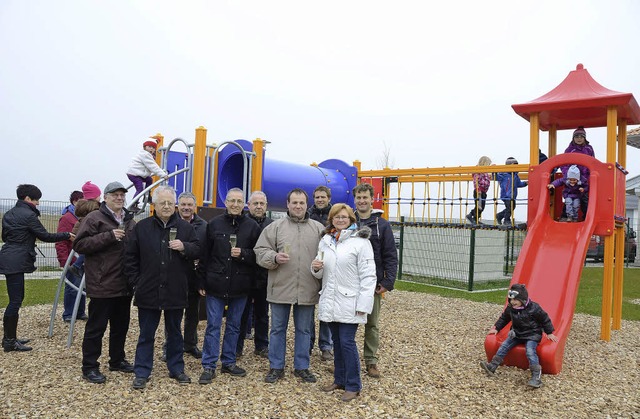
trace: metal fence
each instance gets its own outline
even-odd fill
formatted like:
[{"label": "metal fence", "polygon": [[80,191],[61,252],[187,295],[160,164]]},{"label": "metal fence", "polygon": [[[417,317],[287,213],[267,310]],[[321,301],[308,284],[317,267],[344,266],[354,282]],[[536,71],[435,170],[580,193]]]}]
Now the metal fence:
[{"label": "metal fence", "polygon": [[403,220],[399,222],[391,222],[395,232],[399,249],[399,279],[432,285],[473,291],[500,288],[508,285],[518,256],[526,235],[526,229],[510,228],[479,225],[475,226],[462,224],[407,222]]},{"label": "metal fence", "polygon": [[[26,276],[28,278],[59,278],[62,270],[59,264],[56,256],[55,243],[48,243],[36,241],[36,271]],[[40,220],[48,232],[57,232],[58,224],[62,210],[70,203],[67,201],[47,201],[41,200],[38,209],[41,213]],[[4,216],[4,213],[16,205],[17,199],[12,199],[0,198],[0,216]],[[136,216],[137,220],[147,217],[149,214],[147,209]],[[2,228],[0,224],[0,234]],[[0,240],[0,245],[4,244]]]}]

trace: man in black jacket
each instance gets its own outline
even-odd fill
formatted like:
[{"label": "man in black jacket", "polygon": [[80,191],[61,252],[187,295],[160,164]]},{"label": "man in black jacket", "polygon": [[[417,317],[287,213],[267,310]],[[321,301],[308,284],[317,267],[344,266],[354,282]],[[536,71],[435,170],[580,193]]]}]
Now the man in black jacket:
[{"label": "man in black jacket", "polygon": [[392,230],[388,221],[381,217],[381,211],[372,209],[374,190],[373,185],[362,183],[354,187],[353,194],[357,210],[355,214],[359,226],[364,225],[371,229],[370,241],[372,245],[376,267],[377,284],[375,290],[373,311],[368,316],[365,327],[364,358],[367,372],[370,377],[380,378],[380,373],[377,366],[378,362],[377,353],[379,346],[379,331],[378,327],[380,312],[381,299],[384,293],[393,289],[397,273],[398,257]]},{"label": "man in black jacket", "polygon": [[[201,297],[198,291],[199,285],[194,264],[194,269],[189,272],[189,282],[188,305],[185,310],[184,325],[184,352],[189,354],[198,359],[202,357],[202,352],[198,349],[197,344],[198,339],[197,334],[197,327],[199,320],[199,310]],[[190,192],[182,192],[178,198],[178,211],[181,218],[191,224],[194,228],[200,244],[202,245],[205,240],[207,222],[195,213],[196,207],[196,197]],[[196,259],[195,264],[199,263]]]},{"label": "man in black jacket", "polygon": [[[216,366],[219,356],[222,364],[221,372],[236,376],[246,376],[246,371],[236,365],[236,352],[241,319],[255,271],[256,260],[253,248],[260,234],[260,228],[256,222],[243,214],[244,202],[244,192],[237,188],[233,188],[228,191],[225,201],[227,212],[212,219],[207,225],[206,238],[200,262],[206,275],[200,287],[200,294],[206,296],[207,318],[207,326],[203,346],[202,364],[204,368],[199,380],[199,384],[209,384],[215,376]],[[221,356],[220,355],[220,332],[226,305],[226,323]]]},{"label": "man in black jacket", "polygon": [[[308,211],[310,218],[317,221],[326,226],[329,212],[331,209],[331,190],[327,186],[321,185],[316,187],[313,194],[314,200],[314,205]],[[333,360],[333,344],[331,331],[327,323],[320,321],[319,326],[318,346],[321,352],[321,359],[325,361]],[[316,337],[315,328],[315,308],[314,311],[313,322],[311,326],[311,332],[310,353],[313,349]]]},{"label": "man in black jacket", "polygon": [[[252,286],[242,318],[236,353],[242,355],[244,346],[245,334],[249,320],[249,315],[253,307],[253,316],[255,332],[254,337],[254,354],[268,359],[269,329],[269,309],[266,297],[267,288],[268,270],[257,265]],[[266,216],[267,206],[267,196],[261,191],[254,191],[251,195],[248,201],[249,217],[258,223],[261,231],[272,222],[272,219]]]},{"label": "man in black jacket", "polygon": [[180,384],[188,384],[191,380],[184,372],[183,348],[184,344],[180,326],[187,303],[189,272],[193,270],[193,262],[199,255],[200,249],[194,228],[187,222],[181,219],[175,212],[176,196],[175,190],[169,186],[160,186],[153,191],[154,214],[138,223],[131,234],[125,255],[125,273],[131,286],[135,291],[135,304],[138,308],[140,331],[136,352],[134,367],[135,377],[132,384],[133,389],[144,389],[153,368],[153,359],[154,339],[161,315],[164,311],[165,327],[167,334],[167,365],[170,377],[174,379]]}]

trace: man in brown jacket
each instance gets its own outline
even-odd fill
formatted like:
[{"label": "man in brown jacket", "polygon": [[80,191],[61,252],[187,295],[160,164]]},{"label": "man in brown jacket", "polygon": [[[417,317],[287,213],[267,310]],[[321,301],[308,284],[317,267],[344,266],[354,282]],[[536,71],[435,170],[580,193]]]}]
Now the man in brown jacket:
[{"label": "man in brown jacket", "polygon": [[120,182],[110,182],[104,190],[104,200],[99,209],[88,214],[82,222],[73,246],[74,250],[85,255],[85,271],[86,293],[89,298],[89,318],[86,326],[82,345],[83,357],[82,366],[83,378],[92,383],[100,384],[106,382],[106,377],[100,372],[98,360],[101,354],[103,336],[109,323],[110,327],[109,340],[109,370],[129,373],[133,373],[133,365],[126,360],[124,348],[130,321],[131,294],[127,280],[123,273],[123,257],[127,235],[135,225],[132,214],[124,210],[126,189]]}]

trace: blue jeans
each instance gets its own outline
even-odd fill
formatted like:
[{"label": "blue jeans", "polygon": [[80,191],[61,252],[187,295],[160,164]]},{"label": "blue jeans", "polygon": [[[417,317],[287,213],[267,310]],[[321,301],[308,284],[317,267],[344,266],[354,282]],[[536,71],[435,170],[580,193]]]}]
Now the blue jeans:
[{"label": "blue jeans", "polygon": [[24,273],[17,273],[13,274],[6,274],[6,285],[9,302],[4,313],[4,318],[15,317],[19,316],[19,310],[24,299],[25,292]]},{"label": "blue jeans", "polygon": [[[149,378],[153,367],[153,357],[155,336],[161,316],[162,310],[139,308],[138,312],[140,332],[135,354],[134,371],[136,377]],[[166,346],[167,344],[167,366],[171,377],[184,372],[183,341],[181,326],[183,312],[182,308],[172,310],[164,310],[165,328],[167,335]]]},{"label": "blue jeans", "polygon": [[283,304],[271,303],[271,327],[269,349],[269,354],[270,368],[275,369],[284,369],[285,365],[286,347],[286,336],[291,309],[293,306],[293,314],[295,330],[294,349],[294,369],[301,370],[309,368],[310,331],[313,318],[314,309],[314,305]]},{"label": "blue jeans", "polygon": [[[215,369],[219,357],[223,366],[232,365],[236,363],[236,352],[242,314],[246,305],[247,297],[242,297],[226,299],[208,295],[206,297],[207,325],[203,345],[202,365],[204,369]],[[220,334],[225,305],[227,306],[226,321],[226,325],[223,340],[221,357],[220,354]]]},{"label": "blue jeans", "polygon": [[539,359],[537,353],[537,347],[539,343],[536,341],[507,337],[507,339],[502,343],[495,355],[504,358],[510,350],[518,344],[525,343],[525,348],[526,356],[529,362],[529,367],[539,365]]},{"label": "blue jeans", "polygon": [[[64,306],[64,310],[62,315],[63,319],[71,319],[76,298],[78,292],[69,285],[65,283],[63,304]],[[77,287],[79,287],[81,283],[82,277],[78,277],[73,275],[70,271],[67,271],[66,278]],[[78,309],[77,317],[85,316],[86,297],[82,295]],[[76,265],[74,262],[74,266]]]},{"label": "blue jeans", "polygon": [[568,197],[564,199],[565,205],[566,214],[569,219],[576,220],[578,219],[579,211],[581,204],[581,198],[572,198]]},{"label": "blue jeans", "polygon": [[334,383],[341,386],[344,386],[346,391],[352,391],[357,392],[361,390],[362,384],[360,374],[360,361],[357,346],[355,340],[356,332],[358,328],[358,324],[352,324],[332,322],[328,323],[334,340]]},{"label": "blue jeans", "polygon": [[[318,346],[321,351],[326,350],[333,350],[332,333],[328,323],[320,321],[319,324],[319,329]],[[314,311],[311,323],[311,327],[310,350],[314,347],[316,335],[315,330],[315,305],[314,307]]]}]

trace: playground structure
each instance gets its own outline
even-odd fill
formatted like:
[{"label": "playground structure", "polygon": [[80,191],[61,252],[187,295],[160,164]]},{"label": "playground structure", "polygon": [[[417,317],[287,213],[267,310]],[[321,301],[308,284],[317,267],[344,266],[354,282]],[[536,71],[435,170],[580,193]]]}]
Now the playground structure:
[{"label": "playground structure", "polygon": [[[556,328],[559,342],[543,341],[538,348],[544,373],[560,373],[562,366],[562,357],[571,325],[584,258],[590,236],[596,233],[605,237],[605,251],[602,306],[601,339],[610,340],[611,328],[620,329],[623,279],[623,254],[625,201],[626,125],[640,123],[640,109],[632,94],[611,91],[598,84],[580,64],[560,85],[544,96],[521,105],[513,105],[514,111],[530,122],[530,164],[492,166],[491,172],[524,172],[524,179],[529,178],[527,217],[528,233],[513,274],[512,283],[519,282],[528,285],[530,296],[547,310]],[[222,207],[225,194],[233,186],[243,189],[247,198],[252,191],[263,190],[269,198],[270,208],[284,211],[287,191],[295,187],[302,187],[310,194],[317,185],[325,185],[332,189],[333,201],[354,205],[351,190],[358,181],[372,183],[376,189],[375,204],[389,216],[394,208],[397,219],[407,211],[410,218],[452,227],[463,224],[468,205],[473,205],[471,181],[471,174],[485,169],[474,166],[445,168],[362,170],[358,161],[351,166],[339,160],[329,160],[307,166],[265,159],[265,141],[257,139],[252,143],[242,140],[227,142],[217,145],[206,145],[206,128],[198,127],[193,145],[177,138],[164,147],[160,136],[158,162],[170,171],[170,183],[179,191],[194,192],[199,207]],[[590,168],[590,203],[584,222],[560,223],[553,219],[561,204],[558,192],[553,202],[546,187],[554,168],[567,164],[579,164]],[[582,155],[557,155],[557,130],[607,126],[607,154],[605,163]],[[549,132],[548,148],[550,159],[538,166],[539,130]],[[508,333],[506,328],[496,336],[488,336],[485,342],[486,355],[491,358]],[[505,360],[505,365],[528,366],[523,347],[516,347]],[[503,228],[494,224],[465,226],[470,229]],[[186,153],[173,152],[172,147],[181,142],[188,148]],[[497,194],[494,189],[493,205],[494,219],[498,204]],[[505,228],[518,228],[514,216],[513,224]],[[50,330],[51,336],[55,307],[55,303]],[[65,267],[60,280],[64,283]],[[409,193],[402,187],[409,184]]]}]

